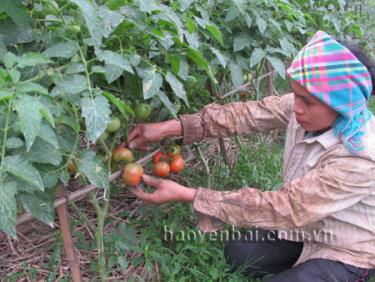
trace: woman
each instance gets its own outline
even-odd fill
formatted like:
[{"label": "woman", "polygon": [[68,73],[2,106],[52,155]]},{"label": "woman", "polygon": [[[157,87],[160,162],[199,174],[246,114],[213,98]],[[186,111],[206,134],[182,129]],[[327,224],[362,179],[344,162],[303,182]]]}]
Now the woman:
[{"label": "woman", "polygon": [[155,193],[146,193],[139,187],[132,190],[140,199],[159,204],[175,201],[191,202],[199,215],[199,227],[204,231],[215,231],[225,223],[243,227],[257,227],[258,238],[234,240],[227,243],[225,251],[228,262],[235,268],[243,264],[247,265],[246,272],[257,276],[267,273],[275,273],[268,281],[365,281],[375,274],[375,119],[367,107],[367,102],[373,90],[371,85],[375,82],[374,67],[359,49],[348,46],[352,51],[322,31],[318,31],[296,57],[287,71],[291,80],[292,94],[268,97],[259,102],[233,103],[221,106],[214,104],[208,105],[197,114],[180,116],[179,120],[174,120],[152,124],[137,125],[129,135],[130,147],[144,149],[147,143],[159,141],[168,136],[183,136],[183,142],[187,144],[209,137],[223,137],[246,133],[261,132],[279,128],[287,128],[284,162],[283,185],[278,191],[264,192],[254,188],[247,188],[224,192],[200,188],[196,189],[183,186],[171,181],[144,176],[144,182],[156,188]]}]

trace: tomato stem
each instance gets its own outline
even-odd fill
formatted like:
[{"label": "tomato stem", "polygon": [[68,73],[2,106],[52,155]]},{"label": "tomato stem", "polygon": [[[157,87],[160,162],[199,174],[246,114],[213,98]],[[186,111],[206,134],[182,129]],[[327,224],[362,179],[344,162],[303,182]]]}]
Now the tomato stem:
[{"label": "tomato stem", "polygon": [[11,102],[9,102],[8,106],[6,119],[5,123],[3,139],[2,146],[1,155],[0,174],[0,187],[3,187],[3,178],[4,180],[3,174],[3,170],[5,154],[5,145],[7,137],[7,135],[9,127],[8,128],[9,123],[11,108]]}]

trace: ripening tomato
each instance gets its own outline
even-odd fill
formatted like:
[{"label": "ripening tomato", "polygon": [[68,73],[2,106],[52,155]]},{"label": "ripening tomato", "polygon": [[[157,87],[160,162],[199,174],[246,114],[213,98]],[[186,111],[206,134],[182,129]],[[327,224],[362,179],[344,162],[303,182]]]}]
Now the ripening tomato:
[{"label": "ripening tomato", "polygon": [[112,156],[113,160],[116,162],[124,161],[128,163],[130,163],[134,161],[134,157],[132,152],[130,149],[120,146],[114,150]]},{"label": "ripening tomato", "polygon": [[130,186],[134,186],[138,185],[141,181],[141,178],[143,174],[143,168],[141,165],[134,163],[130,163],[125,165],[122,176],[123,176],[123,179],[126,185]]},{"label": "ripening tomato", "polygon": [[185,164],[184,160],[181,155],[177,155],[173,157],[171,162],[170,163],[170,169],[171,173],[173,173],[177,174],[181,172],[184,168],[184,164]]},{"label": "ripening tomato", "polygon": [[244,92],[242,92],[238,95],[240,95],[240,99],[243,103],[244,102],[248,99],[248,93]]},{"label": "ripening tomato", "polygon": [[70,174],[70,175],[74,175],[72,176],[76,175],[77,171],[77,167],[75,163],[72,159],[69,159],[67,163],[67,167],[68,171]]},{"label": "ripening tomato", "polygon": [[169,144],[167,147],[167,154],[169,157],[173,157],[179,155],[181,150],[180,151],[180,146],[176,144]]},{"label": "ripening tomato", "polygon": [[160,161],[162,162],[155,163],[153,168],[154,174],[160,177],[167,177],[169,175],[170,171],[170,167],[168,163],[164,161]]},{"label": "ripening tomato", "polygon": [[161,151],[160,151],[154,155],[153,158],[153,163],[155,164],[161,161],[165,161],[166,159],[166,155]]},{"label": "ripening tomato", "polygon": [[117,117],[113,117],[109,123],[107,124],[106,131],[108,132],[112,132],[110,133],[118,131],[121,126],[121,122],[119,118]]}]

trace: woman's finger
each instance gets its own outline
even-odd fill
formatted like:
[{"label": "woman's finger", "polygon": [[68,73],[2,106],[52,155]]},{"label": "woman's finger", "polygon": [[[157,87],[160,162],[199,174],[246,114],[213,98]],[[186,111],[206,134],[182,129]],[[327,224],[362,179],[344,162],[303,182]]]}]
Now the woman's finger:
[{"label": "woman's finger", "polygon": [[156,188],[161,184],[162,179],[157,178],[150,176],[146,174],[143,174],[142,178],[145,183]]},{"label": "woman's finger", "polygon": [[139,134],[139,126],[135,126],[130,132],[128,136],[128,141],[127,139],[128,143],[130,148],[130,145],[133,141]]},{"label": "woman's finger", "polygon": [[130,191],[138,198],[144,201],[152,201],[153,194],[145,192],[141,187],[142,186],[137,185],[137,186],[133,188],[129,188]]}]

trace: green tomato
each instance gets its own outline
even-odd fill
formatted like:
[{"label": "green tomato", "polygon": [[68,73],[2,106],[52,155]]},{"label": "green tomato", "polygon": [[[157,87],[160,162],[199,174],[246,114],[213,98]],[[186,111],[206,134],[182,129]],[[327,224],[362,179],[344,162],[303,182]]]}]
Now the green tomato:
[{"label": "green tomato", "polygon": [[69,27],[70,31],[75,34],[77,34],[81,32],[81,27],[78,25],[73,25]]},{"label": "green tomato", "polygon": [[119,118],[117,117],[113,117],[115,118],[112,118],[110,122],[107,124],[106,131],[109,132],[115,132],[119,130],[121,126],[121,122]]},{"label": "green tomato", "polygon": [[105,142],[106,139],[108,138],[109,134],[106,130],[99,138],[100,141]]},{"label": "green tomato", "polygon": [[139,120],[143,120],[143,121],[148,119],[151,113],[151,106],[147,104],[143,103],[139,103],[141,104],[137,104],[135,108],[135,114],[137,119]]}]

